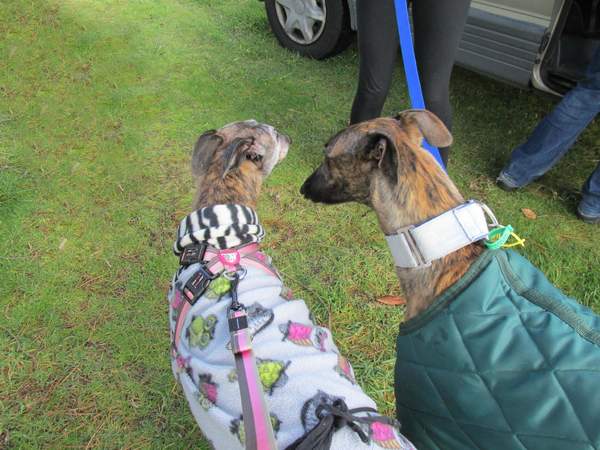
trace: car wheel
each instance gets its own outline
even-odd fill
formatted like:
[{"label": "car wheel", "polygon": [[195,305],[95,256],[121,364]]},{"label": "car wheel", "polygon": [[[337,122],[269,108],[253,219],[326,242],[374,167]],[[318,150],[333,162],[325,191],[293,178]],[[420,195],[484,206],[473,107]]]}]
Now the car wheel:
[{"label": "car wheel", "polygon": [[304,56],[319,59],[330,57],[344,50],[350,42],[352,34],[350,26],[350,18],[346,0],[265,0],[267,16],[272,30],[281,45]]}]

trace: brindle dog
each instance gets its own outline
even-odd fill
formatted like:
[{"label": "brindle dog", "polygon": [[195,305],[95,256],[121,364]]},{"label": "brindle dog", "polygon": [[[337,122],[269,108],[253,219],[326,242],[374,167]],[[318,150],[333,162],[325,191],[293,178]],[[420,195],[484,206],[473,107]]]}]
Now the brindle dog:
[{"label": "brindle dog", "polygon": [[[407,299],[407,316],[414,319],[401,327],[396,344],[395,388],[398,414],[408,435],[419,448],[469,449],[488,448],[517,449],[600,448],[600,435],[597,424],[600,413],[600,402],[596,400],[600,362],[600,317],[559,291],[526,259],[511,251],[484,252],[484,245],[471,244],[420,269],[396,269]],[[311,200],[327,203],[358,201],[373,207],[384,234],[393,234],[406,226],[419,224],[465,202],[444,171],[421,145],[423,136],[433,145],[446,146],[451,142],[450,133],[434,115],[424,110],[408,110],[393,118],[381,118],[353,125],[334,136],[326,146],[324,163],[304,182],[301,192]]]},{"label": "brindle dog", "polygon": [[[380,118],[352,125],[332,137],[326,145],[324,161],[305,182],[300,191],[309,200],[330,204],[355,201],[368,205],[374,210],[384,233],[391,234],[403,227],[425,221],[463,203],[464,199],[445,172],[430,154],[421,147],[423,136],[433,145],[443,147],[451,144],[452,136],[440,120],[427,110],[407,110],[392,118]],[[479,245],[472,244],[433,262],[430,267],[419,270],[397,269],[397,274],[407,300],[406,317],[410,318],[427,308],[433,299],[459,279],[484,249]]]}]

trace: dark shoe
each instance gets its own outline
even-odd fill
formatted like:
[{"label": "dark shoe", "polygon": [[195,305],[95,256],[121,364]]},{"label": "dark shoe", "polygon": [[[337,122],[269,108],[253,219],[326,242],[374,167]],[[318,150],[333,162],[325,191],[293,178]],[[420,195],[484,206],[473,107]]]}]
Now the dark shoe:
[{"label": "dark shoe", "polygon": [[583,221],[588,224],[600,224],[600,214],[592,215],[582,212],[580,207],[578,207],[577,212],[577,216]]},{"label": "dark shoe", "polygon": [[505,182],[503,180],[497,179],[496,181],[496,185],[503,190],[507,192],[511,192],[515,191],[519,189],[518,187],[511,186],[509,185]]},{"label": "dark shoe", "polygon": [[496,181],[496,185],[500,188],[505,191],[510,192],[514,191],[520,188],[521,187],[514,184],[513,184],[511,180],[503,173],[505,172],[501,172],[497,178]]}]

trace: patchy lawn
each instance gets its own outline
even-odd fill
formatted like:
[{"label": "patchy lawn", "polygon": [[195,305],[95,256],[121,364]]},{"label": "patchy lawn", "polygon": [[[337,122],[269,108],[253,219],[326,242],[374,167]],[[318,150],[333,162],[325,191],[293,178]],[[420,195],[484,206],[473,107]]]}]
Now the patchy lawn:
[{"label": "patchy lawn", "polygon": [[[169,370],[166,289],[177,263],[170,250],[177,220],[188,212],[193,190],[188,165],[191,146],[200,132],[239,119],[253,118],[273,124],[292,136],[294,143],[289,156],[268,181],[259,211],[268,232],[266,246],[290,286],[310,304],[319,322],[331,327],[342,350],[351,360],[362,384],[386,413],[393,414],[394,338],[403,310],[374,303],[376,296],[399,292],[388,253],[373,214],[359,205],[327,207],[310,204],[298,195],[299,185],[319,161],[324,141],[347,122],[357,74],[357,54],[352,49],[329,61],[304,60],[280,48],[268,29],[262,3],[255,0],[139,0],[134,2],[79,0],[4,0],[0,13],[0,242],[0,447],[181,448],[202,445],[201,437]],[[524,253],[567,293],[600,312],[600,250],[596,228],[579,222],[574,215],[579,188],[599,159],[600,125],[593,124],[566,159],[544,179],[521,192],[508,194],[495,188],[493,180],[513,147],[523,140],[554,101],[457,69],[452,85],[456,138],[450,173],[466,195],[486,201],[529,242]],[[389,113],[408,107],[400,70],[385,111]],[[527,220],[520,211],[524,206],[537,212],[537,220]]]}]

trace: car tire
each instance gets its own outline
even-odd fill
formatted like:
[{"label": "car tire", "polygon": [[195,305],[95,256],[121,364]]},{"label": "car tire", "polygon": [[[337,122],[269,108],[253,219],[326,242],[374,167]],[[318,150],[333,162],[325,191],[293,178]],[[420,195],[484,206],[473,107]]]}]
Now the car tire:
[{"label": "car tire", "polygon": [[[350,25],[350,16],[346,0],[265,0],[266,13],[271,28],[278,41],[283,47],[307,57],[318,59],[328,58],[343,51],[351,41],[353,35]],[[294,28],[292,24],[287,30],[285,24],[289,14],[300,14],[301,18],[304,11],[290,11],[290,7],[298,6],[302,10],[305,3],[315,5],[323,14],[323,19],[314,21],[309,30],[313,32],[313,36],[308,36],[298,27]]]}]

